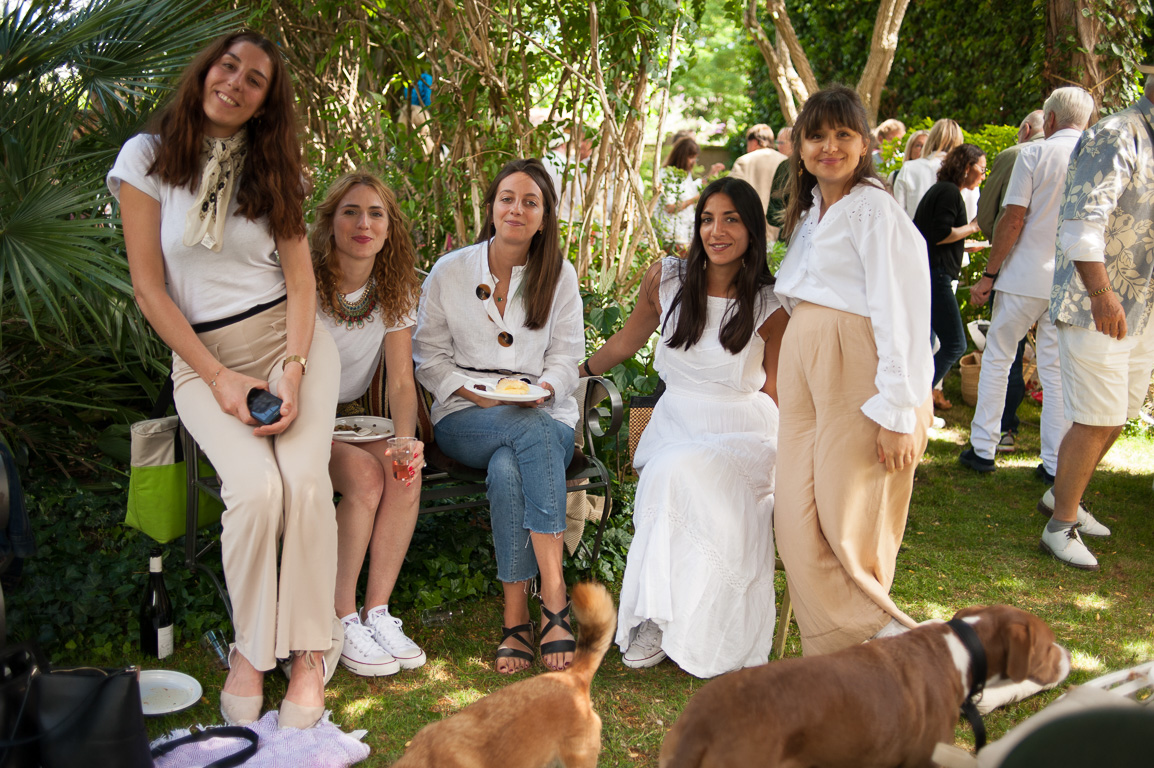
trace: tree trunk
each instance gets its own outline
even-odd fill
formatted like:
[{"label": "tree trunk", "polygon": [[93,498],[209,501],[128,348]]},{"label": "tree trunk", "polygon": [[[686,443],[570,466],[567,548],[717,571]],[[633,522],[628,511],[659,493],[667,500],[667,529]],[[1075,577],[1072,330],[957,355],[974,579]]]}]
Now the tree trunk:
[{"label": "tree trunk", "polygon": [[[1125,63],[1117,51],[1128,51],[1132,46],[1133,25],[1137,14],[1137,5],[1131,0],[1116,0],[1107,8],[1094,0],[1048,0],[1046,4],[1046,54],[1042,77],[1050,90],[1071,85],[1081,86],[1090,92],[1095,102],[1094,122],[1102,108],[1115,109],[1125,106],[1123,75],[1126,71]],[[1114,23],[1107,24],[1102,18],[1107,13]]]},{"label": "tree trunk", "polygon": [[861,98],[869,117],[870,124],[876,126],[881,93],[892,67],[898,43],[900,29],[910,0],[882,0],[879,7],[871,41],[870,52],[856,90]]}]

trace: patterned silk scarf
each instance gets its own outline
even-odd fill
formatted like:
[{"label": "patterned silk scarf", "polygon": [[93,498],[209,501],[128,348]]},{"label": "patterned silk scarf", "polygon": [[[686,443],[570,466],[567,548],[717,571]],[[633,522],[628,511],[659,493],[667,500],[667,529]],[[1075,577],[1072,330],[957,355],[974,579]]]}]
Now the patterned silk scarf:
[{"label": "patterned silk scarf", "polygon": [[242,130],[227,139],[204,137],[201,154],[203,169],[194,205],[187,212],[183,241],[186,246],[202,245],[211,250],[219,252],[222,246],[222,236],[228,209],[236,182],[242,173],[247,152],[246,131]]}]

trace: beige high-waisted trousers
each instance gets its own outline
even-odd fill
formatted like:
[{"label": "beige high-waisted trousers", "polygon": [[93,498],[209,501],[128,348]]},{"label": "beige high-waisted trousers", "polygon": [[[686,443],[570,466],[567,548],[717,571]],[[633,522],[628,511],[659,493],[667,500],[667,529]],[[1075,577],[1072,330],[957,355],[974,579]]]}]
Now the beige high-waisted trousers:
[{"label": "beige high-waisted trousers", "polygon": [[[294,650],[328,650],[332,644],[333,597],[336,577],[337,533],[332,487],[328,471],[333,421],[339,390],[340,363],[336,346],[327,331],[317,323],[310,347],[308,373],[301,380],[298,417],[284,433],[268,439],[252,435],[254,428],[221,411],[209,387],[179,356],[173,354],[176,407],[185,426],[202,448],[221,479],[225,507],[221,540],[224,572],[232,603],[237,648],[258,670],[268,671]],[[283,375],[281,368],[286,352],[286,302],[252,317],[198,336],[221,364],[237,372],[269,381],[272,390]],[[279,578],[277,564],[278,542],[281,547]]]},{"label": "beige high-waisted trousers", "polygon": [[[874,382],[879,359],[869,318],[804,302],[794,309],[783,339],[778,369],[780,420],[774,524],[778,552],[784,562],[790,594],[799,627],[804,656],[829,653],[866,641],[893,618],[910,627],[917,625],[889,597],[912,490],[915,466],[889,474],[878,460],[876,444],[879,425],[863,414],[860,407],[878,392]],[[916,465],[924,450],[933,410],[928,390],[926,400],[918,409]]]}]

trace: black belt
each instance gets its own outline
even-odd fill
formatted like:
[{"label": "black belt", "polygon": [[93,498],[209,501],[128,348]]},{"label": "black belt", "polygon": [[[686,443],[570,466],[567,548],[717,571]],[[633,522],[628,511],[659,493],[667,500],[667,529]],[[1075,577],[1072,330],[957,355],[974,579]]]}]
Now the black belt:
[{"label": "black belt", "polygon": [[506,377],[523,378],[530,378],[528,374],[523,373],[506,369],[481,369],[464,366],[460,366],[462,369],[474,372],[496,374]]},{"label": "black belt", "polygon": [[199,334],[223,328],[254,316],[286,301],[287,294],[272,301],[252,307],[236,315],[212,321],[192,324],[192,329]]}]

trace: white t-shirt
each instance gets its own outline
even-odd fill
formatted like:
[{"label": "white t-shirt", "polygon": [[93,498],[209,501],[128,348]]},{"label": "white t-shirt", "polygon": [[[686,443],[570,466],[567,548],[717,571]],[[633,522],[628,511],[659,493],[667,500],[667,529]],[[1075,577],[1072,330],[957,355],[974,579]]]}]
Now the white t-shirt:
[{"label": "white t-shirt", "polygon": [[1018,154],[1002,204],[1026,207],[1025,219],[1019,238],[999,271],[995,290],[1034,298],[1049,299],[1053,285],[1057,233],[1067,171],[1073,151],[1082,132],[1072,129],[1055,131],[1046,141],[1029,143]]},{"label": "white t-shirt", "polygon": [[871,321],[879,360],[874,380],[879,393],[862,404],[861,412],[890,431],[913,433],[917,423],[917,407],[926,399],[932,385],[933,363],[930,351],[930,278],[925,240],[886,191],[868,182],[862,182],[830,207],[818,222],[821,200],[819,187],[813,189],[814,204],[801,218],[776,277],[775,292],[788,312],[803,301],[867,317]]},{"label": "white t-shirt", "polygon": [[193,324],[224,319],[286,295],[285,279],[276,252],[276,246],[266,218],[251,221],[236,214],[237,204],[235,197],[230,203],[223,233],[223,248],[217,253],[200,244],[189,246],[183,244],[186,215],[195,202],[195,194],[186,187],[177,188],[165,182],[157,175],[147,175],[160,141],[156,135],[139,134],[126,142],[107,178],[107,186],[119,201],[121,181],[126,182],[159,202],[161,207],[161,242],[167,292],[187,320]]},{"label": "white t-shirt", "polygon": [[[415,326],[415,308],[396,325],[388,327],[384,324],[379,309],[373,311],[372,320],[359,327],[355,326],[351,329],[331,314],[321,309],[318,298],[317,321],[329,331],[339,351],[341,368],[339,403],[348,403],[357,399],[367,391],[382,355],[384,341],[387,334]],[[365,286],[345,296],[349,302],[358,302],[365,290]]]}]

